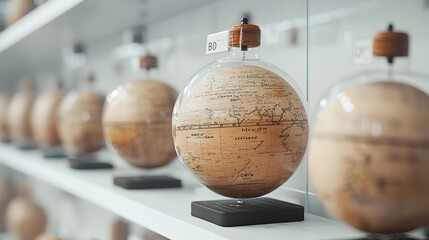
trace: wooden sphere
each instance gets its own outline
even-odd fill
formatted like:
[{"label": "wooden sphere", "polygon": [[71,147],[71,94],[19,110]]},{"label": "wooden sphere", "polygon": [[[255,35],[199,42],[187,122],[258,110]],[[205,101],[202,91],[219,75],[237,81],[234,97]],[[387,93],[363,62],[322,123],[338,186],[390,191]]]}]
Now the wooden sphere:
[{"label": "wooden sphere", "polygon": [[35,98],[34,88],[31,83],[28,82],[23,84],[21,89],[12,97],[9,107],[8,118],[8,123],[10,136],[14,143],[21,145],[32,144],[34,140],[33,139],[33,134],[31,124],[31,115]]},{"label": "wooden sphere", "polygon": [[309,171],[312,182],[326,208],[334,215],[360,230],[372,233],[399,233],[408,231],[429,223],[429,96],[416,88],[399,83],[384,81],[373,83],[359,84],[330,97],[331,101],[321,110],[314,127],[309,154]]},{"label": "wooden sphere", "polygon": [[7,3],[6,12],[5,23],[6,27],[11,25],[29,12],[33,9],[34,5],[33,0],[9,0]]},{"label": "wooden sphere", "polygon": [[103,117],[104,132],[106,139],[114,148],[125,161],[134,166],[147,169],[159,167],[168,164],[176,157],[173,140],[171,136],[171,129],[172,112],[177,95],[177,91],[168,85],[156,80],[143,80],[139,81],[132,81],[117,89],[110,96]]},{"label": "wooden sphere", "polygon": [[4,231],[5,229],[5,224],[4,219],[5,221],[5,216],[6,210],[8,205],[15,195],[15,192],[11,185],[11,184],[6,181],[0,181],[0,231]]},{"label": "wooden sphere", "polygon": [[86,90],[81,92],[74,91],[67,94],[61,104],[59,112],[59,125],[58,130],[63,144],[70,154],[79,155],[89,154],[104,148],[104,142],[102,126],[102,116],[104,100],[105,99],[104,95]]},{"label": "wooden sphere", "polygon": [[111,230],[111,240],[127,240],[128,238],[128,228],[129,228],[127,223],[121,220],[117,219],[112,223]]},{"label": "wooden sphere", "polygon": [[61,140],[58,133],[58,113],[61,102],[63,98],[63,94],[61,90],[57,89],[54,89],[38,96],[34,104],[32,115],[32,128],[35,140],[41,146],[56,146],[61,144]]},{"label": "wooden sphere", "polygon": [[187,85],[188,91],[181,95],[176,106],[173,133],[177,152],[185,165],[202,183],[210,189],[224,196],[235,198],[249,198],[262,196],[272,191],[281,185],[291,176],[301,161],[306,150],[308,138],[308,126],[307,117],[304,106],[295,90],[286,80],[274,73],[264,68],[248,65],[235,65],[221,67],[207,73],[198,80]]},{"label": "wooden sphere", "polygon": [[8,116],[10,100],[8,96],[4,95],[0,95],[0,141],[4,141],[9,139],[9,133],[8,120]]},{"label": "wooden sphere", "polygon": [[7,231],[11,233],[17,237],[21,240],[34,240],[38,236],[44,232],[47,224],[47,217],[43,209],[38,205],[32,201],[28,195],[22,193],[11,201],[7,208],[6,215],[6,225]]}]

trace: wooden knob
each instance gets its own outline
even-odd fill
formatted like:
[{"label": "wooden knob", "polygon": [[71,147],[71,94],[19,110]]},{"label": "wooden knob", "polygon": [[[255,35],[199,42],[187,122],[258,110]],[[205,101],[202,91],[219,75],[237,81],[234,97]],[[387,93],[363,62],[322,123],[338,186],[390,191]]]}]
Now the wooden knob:
[{"label": "wooden knob", "polygon": [[248,20],[247,18],[243,18],[241,22],[241,24],[234,25],[230,32],[229,45],[233,47],[240,47],[244,50],[247,50],[247,48],[252,48],[260,46],[260,40],[261,32],[259,26],[251,24],[248,24]]},{"label": "wooden knob", "polygon": [[149,70],[153,68],[157,68],[158,66],[158,64],[157,57],[152,55],[145,55],[141,57],[140,58],[140,68],[144,69]]},{"label": "wooden knob", "polygon": [[381,56],[389,58],[389,62],[393,61],[393,57],[399,57],[408,56],[409,43],[409,39],[408,34],[401,32],[394,32],[393,25],[390,24],[387,31],[378,33],[374,39],[373,50],[373,54],[376,56]]},{"label": "wooden knob", "polygon": [[86,82],[91,84],[95,82],[96,78],[94,73],[92,72],[87,72],[85,75],[85,80]]},{"label": "wooden knob", "polygon": [[29,79],[23,79],[22,81],[21,79],[20,85],[20,89],[25,90],[33,91],[34,89],[34,83]]}]

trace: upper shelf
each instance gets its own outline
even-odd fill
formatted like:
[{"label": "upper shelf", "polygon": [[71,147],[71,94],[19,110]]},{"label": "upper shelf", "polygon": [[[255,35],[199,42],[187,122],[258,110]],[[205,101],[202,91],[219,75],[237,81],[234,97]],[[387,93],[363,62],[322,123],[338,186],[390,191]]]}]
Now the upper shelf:
[{"label": "upper shelf", "polygon": [[[272,239],[283,239],[287,238],[296,240],[333,239],[349,238],[359,236],[358,232],[338,222],[308,214],[307,213],[305,222],[261,225],[227,228],[221,227],[191,216],[191,202],[197,200],[209,200],[213,195],[215,200],[221,196],[214,195],[204,188],[189,183],[185,180],[183,188],[170,190],[126,190],[113,185],[114,170],[90,170],[80,171],[70,169],[67,165],[65,159],[49,160],[43,159],[38,150],[23,152],[9,145],[0,145],[0,164],[32,177],[48,183],[105,209],[132,222],[150,229],[172,239],[202,239],[211,240],[230,239],[238,240],[242,239],[251,240],[262,239],[268,236]],[[180,165],[175,175],[183,176],[188,174]]]},{"label": "upper shelf", "polygon": [[149,0],[145,1],[137,0],[118,1],[114,0],[51,0],[32,11],[11,26],[0,33],[0,76],[2,87],[5,87],[5,82],[13,83],[23,77],[38,77],[34,74],[43,74],[43,71],[49,71],[53,74],[61,73],[62,59],[62,52],[65,46],[68,46],[74,42],[79,41],[89,45],[100,45],[114,36],[117,41],[117,46],[121,44],[121,36],[123,32],[137,26],[148,25],[191,8],[208,3],[211,0],[183,0],[179,1]]}]

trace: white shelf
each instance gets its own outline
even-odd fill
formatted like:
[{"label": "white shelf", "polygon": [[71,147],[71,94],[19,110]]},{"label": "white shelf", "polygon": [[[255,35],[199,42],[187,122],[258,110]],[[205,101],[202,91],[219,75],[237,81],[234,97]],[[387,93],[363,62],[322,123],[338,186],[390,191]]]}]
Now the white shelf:
[{"label": "white shelf", "polygon": [[[126,190],[115,186],[112,182],[113,170],[89,170],[81,171],[70,169],[67,165],[65,159],[48,160],[43,158],[37,150],[27,151],[21,151],[10,145],[0,145],[0,164],[39,180],[43,181],[103,208],[134,223],[148,228],[172,239],[199,239],[212,240],[229,239],[238,240],[242,239],[251,240],[262,239],[269,236],[272,240],[285,238],[297,240],[332,239],[349,238],[359,236],[358,232],[338,222],[313,215],[306,214],[304,222],[260,225],[228,228],[220,227],[210,223],[191,216],[190,211],[191,201],[206,199],[206,195],[201,193],[209,190],[202,189],[194,184],[185,184],[184,188],[171,190]],[[176,174],[186,174],[185,169]]]},{"label": "white shelf", "polygon": [[[116,39],[118,47],[121,43],[122,35],[125,31],[137,26],[149,25],[164,18],[207,3],[211,0],[192,0],[170,1],[149,0],[145,1],[137,0],[118,1],[114,0],[51,0],[32,11],[0,33],[0,76],[2,87],[13,87],[18,80],[23,77],[43,77],[44,73],[55,74],[61,73],[62,63],[62,53],[64,48],[77,41],[85,43],[88,47],[89,56],[107,40]],[[101,51],[106,52],[104,47]]]},{"label": "white shelf", "polygon": [[84,1],[85,0],[70,0],[66,1],[56,0],[52,0],[48,2],[33,10],[11,26],[3,31],[0,35],[0,54],[6,50],[32,34],[55,19]]}]

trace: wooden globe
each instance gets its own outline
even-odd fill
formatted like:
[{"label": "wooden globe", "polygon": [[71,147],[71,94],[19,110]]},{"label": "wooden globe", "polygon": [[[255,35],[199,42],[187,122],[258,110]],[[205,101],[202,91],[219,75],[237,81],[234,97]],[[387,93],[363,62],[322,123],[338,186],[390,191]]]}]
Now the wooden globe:
[{"label": "wooden globe", "polygon": [[5,141],[9,140],[9,133],[8,120],[8,116],[10,100],[8,96],[4,95],[0,95],[0,141]]},{"label": "wooden globe", "polygon": [[104,132],[106,139],[126,162],[136,167],[149,169],[159,167],[168,164],[176,157],[173,140],[171,136],[171,119],[173,107],[178,94],[173,88],[166,84],[155,80],[142,80],[140,81],[132,81],[118,88],[109,96],[103,119]]},{"label": "wooden globe", "polygon": [[371,233],[399,233],[408,231],[429,223],[429,96],[416,88],[396,82],[380,81],[371,83],[361,84],[344,89],[329,97],[330,101],[321,102],[325,105],[320,111],[314,127],[309,154],[309,171],[312,182],[327,210],[339,218],[356,228]]},{"label": "wooden globe", "polygon": [[7,3],[5,14],[5,24],[6,26],[10,26],[21,18],[33,9],[34,5],[33,1],[31,0],[9,0]]},{"label": "wooden globe", "polygon": [[174,116],[173,134],[177,153],[187,168],[208,188],[224,196],[235,198],[250,198],[264,195],[276,189],[292,176],[301,161],[306,150],[308,135],[308,125],[306,112],[298,94],[284,78],[265,68],[256,66],[236,64],[219,67],[201,74],[197,74],[188,84],[180,95],[175,107]]},{"label": "wooden globe", "polygon": [[47,224],[47,217],[44,211],[40,206],[33,202],[28,194],[27,190],[22,190],[18,196],[12,200],[8,206],[6,213],[6,225],[7,231],[11,233],[19,239],[22,240],[33,240],[42,233],[44,232]]},{"label": "wooden globe", "polygon": [[6,210],[8,205],[15,195],[15,191],[11,185],[8,181],[2,180],[4,181],[0,181],[0,231],[4,231],[5,229],[5,224],[4,219],[5,221]]},{"label": "wooden globe", "polygon": [[102,126],[102,115],[105,96],[101,94],[88,90],[84,90],[82,91],[74,91],[67,94],[61,104],[59,112],[59,123],[58,127],[60,138],[69,154],[76,155],[85,155],[99,150],[105,147]]},{"label": "wooden globe", "polygon": [[32,145],[34,142],[32,129],[31,124],[31,115],[35,98],[35,94],[33,85],[30,81],[26,81],[22,83],[21,88],[12,98],[9,106],[8,119],[8,123],[10,135],[13,142],[19,146],[23,146]]},{"label": "wooden globe", "polygon": [[59,83],[56,83],[57,86],[54,87],[48,91],[38,96],[34,104],[32,115],[32,126],[34,137],[37,143],[41,146],[56,146],[62,144],[58,132],[58,112],[61,102],[63,98],[63,92],[61,91]]}]

